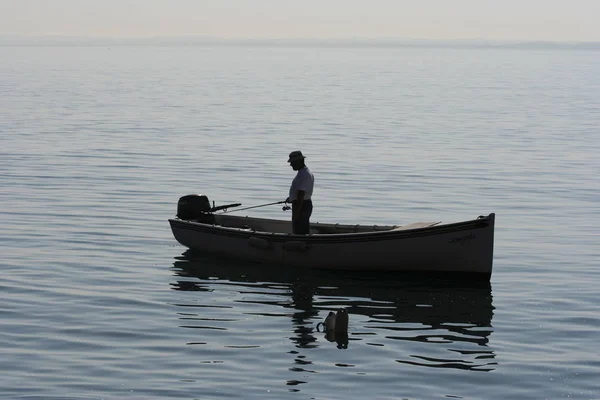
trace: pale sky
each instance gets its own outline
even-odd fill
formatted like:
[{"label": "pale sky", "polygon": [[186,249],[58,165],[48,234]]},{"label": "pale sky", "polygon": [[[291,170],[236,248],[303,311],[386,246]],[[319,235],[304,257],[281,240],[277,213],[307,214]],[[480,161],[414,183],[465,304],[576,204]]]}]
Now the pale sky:
[{"label": "pale sky", "polygon": [[321,38],[328,39],[363,38],[432,39],[444,40],[465,39],[575,41],[600,41],[600,0],[327,0],[77,0],[0,0],[0,35],[15,35],[36,36],[53,35],[108,38],[202,36],[249,39]]}]

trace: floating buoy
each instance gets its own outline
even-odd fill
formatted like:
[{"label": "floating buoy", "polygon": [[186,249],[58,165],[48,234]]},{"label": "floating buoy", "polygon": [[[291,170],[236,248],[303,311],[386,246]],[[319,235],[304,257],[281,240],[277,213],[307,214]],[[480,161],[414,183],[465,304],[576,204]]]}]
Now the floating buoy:
[{"label": "floating buoy", "polygon": [[347,333],[348,330],[349,318],[347,310],[344,308],[340,308],[337,312],[335,316],[334,332],[338,333]]},{"label": "floating buoy", "polygon": [[319,322],[317,325],[316,329],[320,332],[319,328],[322,324],[324,330],[322,331],[325,332],[332,332],[335,330],[336,320],[336,314],[332,310],[325,319],[324,322]]},{"label": "floating buoy", "polygon": [[328,315],[323,322],[318,322],[316,329],[320,332],[319,328],[322,324],[325,333],[326,332],[347,333],[349,320],[348,313],[345,308],[340,308],[336,312],[330,311]]}]

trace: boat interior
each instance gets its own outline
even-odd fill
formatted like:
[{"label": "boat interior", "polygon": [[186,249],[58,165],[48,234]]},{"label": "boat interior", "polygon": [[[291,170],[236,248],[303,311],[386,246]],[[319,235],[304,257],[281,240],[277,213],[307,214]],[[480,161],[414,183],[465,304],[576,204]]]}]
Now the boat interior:
[{"label": "boat interior", "polygon": [[[249,217],[245,216],[238,216],[223,214],[214,214],[214,224],[226,227],[243,229],[247,229],[255,231],[282,233],[292,233],[291,221]],[[394,225],[357,225],[310,222],[310,234],[335,234],[362,233],[383,231],[416,229],[428,227],[439,224],[441,222],[420,222],[402,226]]]}]

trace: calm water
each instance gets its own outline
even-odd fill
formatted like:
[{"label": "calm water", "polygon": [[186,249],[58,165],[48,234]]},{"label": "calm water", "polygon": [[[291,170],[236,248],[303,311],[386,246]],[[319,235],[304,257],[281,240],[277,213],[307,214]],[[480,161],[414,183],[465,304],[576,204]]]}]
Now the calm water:
[{"label": "calm water", "polygon": [[[165,47],[1,47],[0,52],[0,268],[0,399],[201,399],[242,398],[339,399],[362,398],[600,399],[600,305],[598,291],[600,284],[600,179],[600,52],[455,49]],[[208,256],[190,256],[173,239],[166,220],[174,215],[178,196],[202,192],[218,204],[241,201],[246,207],[285,199],[293,173],[286,162],[288,151],[302,149],[316,177],[314,221],[395,224],[434,220],[451,222],[497,212],[494,271],[490,285],[471,286],[455,282],[407,280],[396,276],[365,276],[268,269]],[[330,310],[344,306],[351,315],[348,341],[327,337],[315,329]],[[276,206],[247,211],[252,216],[290,218]]]}]

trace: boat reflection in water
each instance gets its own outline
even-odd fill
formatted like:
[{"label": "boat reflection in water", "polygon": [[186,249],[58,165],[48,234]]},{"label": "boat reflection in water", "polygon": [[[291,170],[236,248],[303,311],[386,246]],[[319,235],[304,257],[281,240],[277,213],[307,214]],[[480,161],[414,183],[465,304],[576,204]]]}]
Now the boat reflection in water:
[{"label": "boat reflection in water", "polygon": [[[399,359],[396,350],[394,357],[397,363],[428,367],[447,368],[480,371],[491,371],[496,367],[495,354],[488,344],[493,329],[491,324],[493,311],[490,282],[463,282],[454,278],[428,277],[403,274],[366,274],[313,270],[284,269],[240,262],[187,251],[174,262],[174,270],[177,280],[172,286],[174,290],[215,292],[236,290],[245,295],[231,301],[235,303],[256,304],[290,310],[294,333],[290,339],[297,348],[315,348],[323,345],[323,338],[340,349],[351,351],[359,344],[380,347],[392,345],[406,355]],[[348,310],[350,322],[348,335],[320,332],[315,328],[329,312],[343,307]],[[266,313],[258,315],[269,317],[274,313]],[[411,342],[403,346],[399,341]],[[258,294],[254,299],[250,294]],[[226,308],[235,307],[234,303]]]}]

